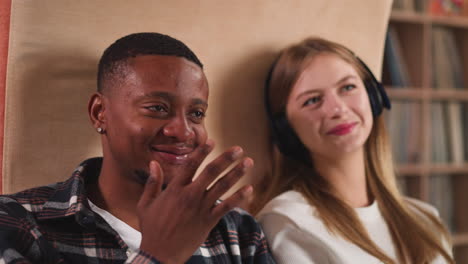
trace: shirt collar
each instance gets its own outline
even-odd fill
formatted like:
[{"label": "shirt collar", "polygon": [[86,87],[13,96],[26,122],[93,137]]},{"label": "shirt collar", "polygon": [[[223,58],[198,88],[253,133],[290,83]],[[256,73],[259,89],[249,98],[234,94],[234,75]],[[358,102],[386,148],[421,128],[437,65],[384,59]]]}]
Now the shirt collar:
[{"label": "shirt collar", "polygon": [[90,222],[94,216],[88,205],[85,184],[88,183],[97,181],[101,168],[102,162],[102,158],[91,158],[83,162],[77,167],[68,180],[49,186],[56,189],[51,197],[44,204],[42,210],[38,212],[37,217],[38,220],[44,220],[55,219],[72,216],[76,217],[78,222],[86,224],[86,222]]}]

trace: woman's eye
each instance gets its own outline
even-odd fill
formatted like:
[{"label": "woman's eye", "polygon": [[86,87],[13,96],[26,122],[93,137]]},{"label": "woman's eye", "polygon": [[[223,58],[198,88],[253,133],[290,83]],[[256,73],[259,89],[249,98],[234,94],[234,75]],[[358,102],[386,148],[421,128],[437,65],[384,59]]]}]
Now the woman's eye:
[{"label": "woman's eye", "polygon": [[354,89],[355,87],[356,89],[356,86],[351,84],[347,85],[345,85],[342,89],[345,91],[350,91]]},{"label": "woman's eye", "polygon": [[313,97],[306,100],[303,105],[304,106],[310,105],[318,103],[321,99],[321,97],[317,96],[315,97]]}]

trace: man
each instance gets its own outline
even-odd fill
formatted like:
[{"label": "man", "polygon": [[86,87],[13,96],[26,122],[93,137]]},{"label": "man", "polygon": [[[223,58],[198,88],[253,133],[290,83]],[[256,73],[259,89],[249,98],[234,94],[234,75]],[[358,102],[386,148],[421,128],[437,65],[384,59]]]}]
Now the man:
[{"label": "man", "polygon": [[[213,142],[207,139],[204,120],[208,105],[208,85],[200,62],[194,53],[181,42],[168,36],[155,33],[137,33],[119,39],[105,51],[99,63],[98,76],[98,92],[91,97],[88,108],[91,122],[102,139],[103,157],[85,160],[67,181],[48,186],[36,188],[0,197],[0,263],[229,263],[273,263],[262,232],[252,217],[236,207],[251,196],[252,186],[245,186],[224,201],[217,200],[244,175],[247,169],[253,166],[253,160],[244,156],[241,147],[232,147],[213,161],[193,180],[195,172],[213,147]],[[233,163],[237,163],[224,177],[212,184],[219,175]]]}]

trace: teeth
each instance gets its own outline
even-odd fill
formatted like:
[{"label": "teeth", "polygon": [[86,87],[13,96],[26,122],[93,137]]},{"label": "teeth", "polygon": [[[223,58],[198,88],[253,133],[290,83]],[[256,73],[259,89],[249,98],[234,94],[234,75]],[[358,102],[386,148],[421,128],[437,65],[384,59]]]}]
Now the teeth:
[{"label": "teeth", "polygon": [[172,152],[164,151],[160,150],[152,149],[152,151],[164,153],[169,154],[176,156],[185,156],[189,154],[180,154]]}]

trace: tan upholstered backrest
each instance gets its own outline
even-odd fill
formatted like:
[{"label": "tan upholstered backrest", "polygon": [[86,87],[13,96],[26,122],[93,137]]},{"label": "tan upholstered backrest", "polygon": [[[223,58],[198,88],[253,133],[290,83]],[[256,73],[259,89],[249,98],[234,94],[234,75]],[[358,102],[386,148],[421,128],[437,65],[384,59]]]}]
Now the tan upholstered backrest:
[{"label": "tan upholstered backrest", "polygon": [[169,34],[185,42],[195,51],[205,65],[205,69],[210,85],[210,94],[207,124],[209,134],[217,143],[216,153],[233,144],[241,145],[256,160],[256,166],[245,181],[253,181],[262,174],[265,168],[267,126],[263,106],[263,82],[269,66],[280,49],[311,35],[317,35],[343,43],[355,51],[380,76],[385,31],[390,10],[391,0],[298,0],[284,1],[262,0],[221,1],[217,0],[127,1],[122,0],[96,1],[45,0],[41,1],[11,1],[11,15],[6,80],[5,124],[3,162],[3,193],[9,193],[33,186],[45,184],[67,178],[76,165],[85,158],[101,154],[99,136],[91,127],[87,114],[87,100],[96,87],[96,64],[103,50],[119,37],[133,32],[154,31]]}]

